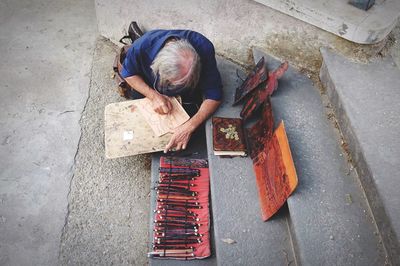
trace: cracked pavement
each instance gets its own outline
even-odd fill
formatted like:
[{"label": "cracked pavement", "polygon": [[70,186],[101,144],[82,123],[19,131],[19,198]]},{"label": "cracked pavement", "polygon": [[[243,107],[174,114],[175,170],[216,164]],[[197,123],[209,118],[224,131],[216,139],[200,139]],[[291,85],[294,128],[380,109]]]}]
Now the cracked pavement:
[{"label": "cracked pavement", "polygon": [[63,265],[91,264],[100,265],[116,264],[121,265],[143,265],[148,262],[146,257],[148,238],[147,234],[149,214],[150,172],[150,156],[146,155],[133,156],[109,160],[105,159],[104,152],[104,108],[107,104],[123,100],[116,92],[116,82],[111,79],[112,73],[112,64],[115,54],[116,47],[107,40],[100,38],[97,43],[93,60],[93,65],[89,93],[89,98],[80,121],[82,133],[76,158],[75,169],[69,197],[69,211],[62,238],[61,245],[60,260]]},{"label": "cracked pavement", "polygon": [[94,5],[93,1],[83,1],[73,0],[68,2],[44,0],[30,1],[26,0],[18,1],[5,0],[0,2],[0,52],[1,56],[0,79],[1,100],[0,109],[0,192],[0,265],[57,265],[60,239],[67,211],[67,195],[72,174],[74,158],[80,135],[79,120],[87,97],[90,71],[95,41],[97,34]]},{"label": "cracked pavement", "polygon": [[149,170],[149,158],[145,156],[106,161],[104,157],[103,132],[103,114],[105,103],[122,100],[115,91],[115,82],[110,78],[115,46],[99,38],[95,49],[97,33],[94,2],[89,0],[55,1],[45,0],[0,1],[0,52],[2,56],[0,71],[1,102],[0,107],[0,265],[118,264],[144,264],[146,253],[148,212]]}]

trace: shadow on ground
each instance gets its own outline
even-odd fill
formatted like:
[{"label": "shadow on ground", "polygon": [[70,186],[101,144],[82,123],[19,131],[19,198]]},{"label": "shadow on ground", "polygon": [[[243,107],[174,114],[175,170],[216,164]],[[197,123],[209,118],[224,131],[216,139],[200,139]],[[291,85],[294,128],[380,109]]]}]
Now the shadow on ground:
[{"label": "shadow on ground", "polygon": [[71,185],[69,197],[69,207],[60,247],[60,263],[64,265],[109,265],[114,264],[123,265],[127,264],[142,265],[148,263],[146,258],[148,235],[150,176],[150,156],[132,156],[124,158],[109,160],[105,159],[104,144],[104,108],[107,104],[124,100],[116,93],[116,85],[112,77],[112,65],[117,47],[101,37],[97,42],[93,60],[89,97],[80,121],[82,133],[75,161],[75,170]]}]

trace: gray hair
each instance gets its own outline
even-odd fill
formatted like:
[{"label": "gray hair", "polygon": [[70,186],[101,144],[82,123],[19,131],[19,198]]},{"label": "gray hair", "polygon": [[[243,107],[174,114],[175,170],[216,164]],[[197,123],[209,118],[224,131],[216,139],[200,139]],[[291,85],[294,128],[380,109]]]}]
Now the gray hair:
[{"label": "gray hair", "polygon": [[151,68],[155,75],[159,74],[160,84],[164,86],[173,81],[173,85],[183,86],[187,88],[195,88],[200,78],[201,66],[200,58],[193,46],[185,39],[173,41],[168,43],[161,49],[152,63]]}]

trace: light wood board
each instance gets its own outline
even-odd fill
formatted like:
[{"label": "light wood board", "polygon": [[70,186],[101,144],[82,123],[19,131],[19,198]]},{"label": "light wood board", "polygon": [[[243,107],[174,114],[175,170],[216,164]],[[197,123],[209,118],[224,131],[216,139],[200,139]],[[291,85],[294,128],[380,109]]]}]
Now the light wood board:
[{"label": "light wood board", "polygon": [[162,115],[159,114],[154,111],[150,100],[146,98],[141,101],[137,103],[137,107],[149,125],[153,130],[156,136],[161,136],[165,134],[174,131],[172,130],[181,125],[187,121],[190,117],[183,108],[176,98],[170,97],[170,101],[173,107],[170,113]]},{"label": "light wood board", "polygon": [[106,158],[115,158],[153,152],[162,151],[168,143],[172,135],[170,132],[160,137],[156,136],[152,129],[148,124],[143,116],[139,111],[137,105],[142,103],[145,99],[137,99],[139,100],[134,100],[115,103],[110,104],[105,107],[105,150]]}]

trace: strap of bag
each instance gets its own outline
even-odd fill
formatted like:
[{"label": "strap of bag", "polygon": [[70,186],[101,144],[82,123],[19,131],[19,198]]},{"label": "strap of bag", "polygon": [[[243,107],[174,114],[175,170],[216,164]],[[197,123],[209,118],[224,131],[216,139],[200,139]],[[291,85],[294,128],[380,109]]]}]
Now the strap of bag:
[{"label": "strap of bag", "polygon": [[122,69],[122,65],[126,56],[126,54],[131,45],[126,45],[122,47],[117,54],[114,60],[113,67],[113,69],[116,75],[118,86],[123,87],[121,88],[131,89],[131,88],[127,82],[125,80],[120,74],[120,73]]},{"label": "strap of bag", "polygon": [[[121,43],[125,45],[128,45],[132,43],[131,41],[132,40],[131,39],[129,35],[125,35],[127,36],[123,36],[119,41]],[[124,41],[127,39],[129,39],[130,41],[128,42]]]}]

